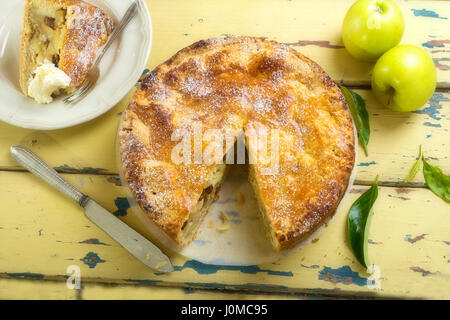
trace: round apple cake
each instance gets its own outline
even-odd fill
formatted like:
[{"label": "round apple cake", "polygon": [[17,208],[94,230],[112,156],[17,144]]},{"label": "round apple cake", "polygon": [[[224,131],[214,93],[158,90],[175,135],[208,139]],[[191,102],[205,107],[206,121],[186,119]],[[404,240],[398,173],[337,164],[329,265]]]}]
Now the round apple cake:
[{"label": "round apple cake", "polygon": [[[118,137],[124,177],[137,202],[148,218],[180,246],[184,246],[194,239],[199,226],[217,195],[223,180],[229,153],[241,133],[245,137],[249,166],[249,180],[254,189],[269,240],[277,251],[290,248],[304,240],[332,217],[348,186],[355,159],[354,127],[347,104],[339,88],[319,65],[286,45],[256,37],[227,37],[200,41],[180,51],[146,76],[123,115]],[[267,137],[266,143],[261,143],[261,137]],[[215,154],[211,158],[204,155]]]}]

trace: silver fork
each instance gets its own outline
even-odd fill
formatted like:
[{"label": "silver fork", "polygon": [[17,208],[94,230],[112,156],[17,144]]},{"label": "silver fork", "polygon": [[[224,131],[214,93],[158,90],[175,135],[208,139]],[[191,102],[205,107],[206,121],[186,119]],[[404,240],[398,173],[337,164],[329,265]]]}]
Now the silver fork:
[{"label": "silver fork", "polygon": [[100,73],[98,66],[101,60],[114,41],[120,34],[128,23],[134,18],[137,12],[138,6],[138,0],[132,3],[119,23],[119,24],[114,30],[101,51],[96,58],[96,59],[88,73],[85,80],[79,88],[75,90],[72,94],[68,96],[64,99],[64,103],[69,104],[77,102],[86,96],[90,91],[98,80]]}]

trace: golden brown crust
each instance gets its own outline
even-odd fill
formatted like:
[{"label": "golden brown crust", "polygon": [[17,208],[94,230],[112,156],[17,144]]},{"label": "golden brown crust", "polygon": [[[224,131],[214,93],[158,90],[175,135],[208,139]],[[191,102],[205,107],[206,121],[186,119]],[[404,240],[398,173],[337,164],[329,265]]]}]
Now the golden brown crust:
[{"label": "golden brown crust", "polygon": [[[90,4],[80,0],[27,0],[25,4],[21,39],[20,70],[20,85],[23,92],[28,95],[28,83],[31,76],[32,58],[29,46],[30,37],[34,31],[29,15],[32,9],[44,6],[65,10],[65,33],[63,36],[62,46],[59,50],[58,59],[55,64],[71,78],[70,91],[82,84],[95,59],[98,48],[105,44],[114,27],[114,21],[103,10]],[[46,17],[47,23],[54,21],[54,17]]]},{"label": "golden brown crust", "polygon": [[[264,174],[264,166],[259,164],[253,165],[256,182],[260,191],[269,223],[277,241],[276,250],[290,248],[306,238],[333,215],[347,187],[354,162],[354,136],[352,120],[345,101],[339,89],[326,73],[314,62],[287,46],[261,38],[245,37],[230,37],[223,39],[202,40],[180,51],[149,74],[142,82],[125,113],[119,131],[120,150],[125,177],[140,206],[157,225],[179,244],[179,232],[192,207],[198,200],[214,164],[174,164],[171,158],[171,152],[178,142],[171,141],[172,134],[179,129],[192,130],[192,122],[199,121],[203,124],[202,133],[211,128],[236,133],[242,129],[247,133],[262,127],[279,130],[280,139],[278,172],[271,175]],[[249,145],[250,152],[255,151],[253,145]],[[204,141],[203,150],[208,146]]]},{"label": "golden brown crust", "polygon": [[59,68],[72,78],[71,86],[76,87],[82,84],[95,59],[98,48],[105,44],[114,27],[113,20],[101,9],[83,1],[73,0],[60,0],[67,8],[67,23],[68,30],[64,42],[60,57]]}]

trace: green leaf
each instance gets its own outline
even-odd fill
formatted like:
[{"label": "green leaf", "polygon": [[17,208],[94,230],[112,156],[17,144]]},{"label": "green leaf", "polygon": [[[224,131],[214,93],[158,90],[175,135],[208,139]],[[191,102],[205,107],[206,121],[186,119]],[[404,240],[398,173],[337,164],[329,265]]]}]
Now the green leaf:
[{"label": "green leaf", "polygon": [[348,214],[348,235],[352,250],[355,256],[362,266],[366,268],[369,265],[367,251],[368,235],[368,231],[370,223],[370,213],[374,203],[378,196],[378,176],[377,176],[372,186],[355,201],[351,207]]},{"label": "green leaf", "polygon": [[408,175],[405,179],[404,181],[406,182],[410,182],[416,176],[420,169],[420,165],[422,161],[423,154],[421,144],[419,147],[419,153],[418,158],[411,169]]},{"label": "green leaf", "polygon": [[359,140],[363,147],[365,152],[366,156],[368,156],[368,146],[370,135],[370,129],[369,116],[367,111],[365,107],[365,102],[363,98],[355,92],[341,85],[340,86],[341,90],[346,100],[355,123],[356,128],[358,133]]},{"label": "green leaf", "polygon": [[423,174],[428,187],[432,190],[431,191],[444,200],[450,203],[450,176],[444,175],[441,169],[428,163],[422,155],[423,165]]}]

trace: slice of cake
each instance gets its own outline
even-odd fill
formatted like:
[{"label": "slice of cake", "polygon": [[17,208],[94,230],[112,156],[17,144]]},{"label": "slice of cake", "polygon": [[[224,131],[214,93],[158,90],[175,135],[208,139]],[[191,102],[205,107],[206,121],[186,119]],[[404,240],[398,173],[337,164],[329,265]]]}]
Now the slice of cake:
[{"label": "slice of cake", "polygon": [[20,86],[25,95],[33,98],[39,103],[51,103],[54,95],[71,93],[82,84],[95,59],[97,51],[107,40],[114,27],[113,20],[101,9],[83,1],[75,0],[27,0],[25,5],[21,43],[20,64]]}]

